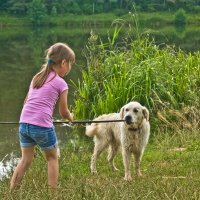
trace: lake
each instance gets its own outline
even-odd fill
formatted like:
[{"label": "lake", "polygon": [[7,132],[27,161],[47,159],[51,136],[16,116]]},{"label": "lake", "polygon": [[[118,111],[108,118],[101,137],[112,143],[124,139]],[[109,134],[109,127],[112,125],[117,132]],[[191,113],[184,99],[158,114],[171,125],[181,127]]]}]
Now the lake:
[{"label": "lake", "polygon": [[[26,95],[32,76],[39,70],[44,58],[44,50],[54,43],[57,42],[65,42],[75,51],[77,60],[76,63],[68,77],[65,78],[69,85],[70,90],[69,95],[69,105],[73,106],[73,86],[70,81],[71,80],[76,82],[81,75],[81,70],[86,67],[86,61],[82,53],[84,47],[90,34],[91,29],[100,34],[101,37],[106,41],[108,28],[104,27],[59,27],[43,28],[35,30],[28,28],[9,27],[0,29],[0,109],[0,122],[18,122],[24,99]],[[193,52],[200,49],[200,28],[196,27],[181,27],[177,28],[173,26],[166,27],[154,27],[152,34],[155,38],[156,43],[163,46],[163,44],[174,45],[188,52]],[[0,124],[0,179],[9,171],[15,162],[18,162],[14,159],[20,156],[20,151],[18,139],[18,125],[14,124],[10,125],[6,125]],[[60,143],[73,142],[74,137],[72,133],[72,128],[68,127],[62,127],[62,125],[55,125]],[[59,119],[59,115],[57,109],[54,116],[55,119]]]}]

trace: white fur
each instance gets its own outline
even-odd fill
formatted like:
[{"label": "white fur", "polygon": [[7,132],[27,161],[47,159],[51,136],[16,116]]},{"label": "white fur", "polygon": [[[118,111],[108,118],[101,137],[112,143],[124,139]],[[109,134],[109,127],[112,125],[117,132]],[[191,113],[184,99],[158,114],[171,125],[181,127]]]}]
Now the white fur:
[{"label": "white fur", "polygon": [[86,127],[86,135],[90,137],[94,137],[94,142],[95,144],[93,154],[91,160],[91,172],[96,174],[96,161],[99,156],[104,149],[109,148],[108,157],[108,162],[110,163],[112,170],[117,170],[114,164],[114,158],[120,146],[121,149],[125,171],[125,180],[132,180],[130,169],[131,154],[133,154],[135,158],[135,172],[137,176],[141,176],[140,167],[140,163],[141,159],[149,138],[150,132],[149,117],[149,113],[147,109],[137,102],[130,102],[122,107],[120,113],[116,113],[106,114],[102,115],[95,119],[95,121],[102,120],[117,120],[124,119],[126,122],[119,122],[97,123],[93,123]]}]

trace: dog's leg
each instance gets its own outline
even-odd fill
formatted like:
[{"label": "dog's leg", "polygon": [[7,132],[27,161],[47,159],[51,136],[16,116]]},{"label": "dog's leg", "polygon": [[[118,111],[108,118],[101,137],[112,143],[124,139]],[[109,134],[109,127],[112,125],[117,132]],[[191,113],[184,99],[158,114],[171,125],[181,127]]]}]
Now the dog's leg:
[{"label": "dog's leg", "polygon": [[118,170],[115,165],[114,162],[114,158],[118,150],[118,148],[117,144],[112,144],[109,146],[108,157],[108,162],[110,163],[112,170],[113,171],[117,171]]},{"label": "dog's leg", "polygon": [[102,152],[107,146],[109,144],[105,143],[101,143],[102,141],[97,142],[99,143],[95,143],[94,151],[91,159],[91,164],[90,169],[91,167],[91,173],[97,173],[96,164],[97,159]]},{"label": "dog's leg", "polygon": [[122,148],[122,154],[123,160],[125,171],[125,175],[124,180],[128,181],[132,180],[130,168],[130,163],[131,155],[130,151],[126,150],[128,149]]},{"label": "dog's leg", "polygon": [[136,176],[142,176],[141,172],[140,171],[140,163],[142,155],[141,152],[136,152],[138,153],[134,153],[135,161],[135,172]]}]

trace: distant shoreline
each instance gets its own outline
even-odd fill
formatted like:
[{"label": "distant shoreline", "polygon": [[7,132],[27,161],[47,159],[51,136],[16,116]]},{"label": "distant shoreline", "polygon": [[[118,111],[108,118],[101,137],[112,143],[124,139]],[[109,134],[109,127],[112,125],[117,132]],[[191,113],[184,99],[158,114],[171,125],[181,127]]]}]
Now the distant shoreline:
[{"label": "distant shoreline", "polygon": [[[114,20],[118,19],[122,19],[128,21],[129,21],[135,17],[133,13],[129,13],[125,15],[118,16],[113,13],[101,13],[103,14],[89,15],[77,15],[69,14],[53,16],[47,16],[43,23],[40,25],[49,27],[50,26],[91,26],[89,25],[103,26],[110,25]],[[140,23],[145,25],[152,26],[158,26],[174,24],[174,18],[175,12],[155,12],[149,13],[145,12],[146,13],[143,12],[137,13],[137,15]],[[4,27],[17,26],[31,26],[31,24],[28,18],[29,17],[18,17],[11,15],[0,13],[0,29]],[[199,25],[200,23],[200,15],[196,14],[187,13],[187,24],[194,24]]]}]

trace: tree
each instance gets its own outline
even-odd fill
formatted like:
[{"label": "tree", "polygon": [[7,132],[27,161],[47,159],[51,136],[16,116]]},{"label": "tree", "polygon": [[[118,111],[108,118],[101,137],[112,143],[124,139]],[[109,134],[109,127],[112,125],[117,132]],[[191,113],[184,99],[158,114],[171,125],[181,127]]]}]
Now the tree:
[{"label": "tree", "polygon": [[110,7],[110,0],[104,0],[104,8],[105,12],[108,12]]},{"label": "tree", "polygon": [[6,8],[10,14],[11,13],[17,15],[25,15],[27,11],[27,6],[30,2],[30,0],[8,0],[6,6],[7,4],[7,8]]},{"label": "tree", "polygon": [[187,19],[185,11],[183,8],[180,8],[175,14],[175,24],[178,25],[185,25],[186,23],[186,17]]},{"label": "tree", "polygon": [[44,20],[46,15],[46,9],[44,3],[43,4],[42,0],[34,0],[29,4],[28,9],[28,15],[31,22],[34,26],[40,26]]},{"label": "tree", "polygon": [[52,8],[51,15],[56,16],[57,14],[57,9],[54,5]]},{"label": "tree", "polygon": [[0,0],[0,11],[5,11],[6,9],[7,7],[8,9],[8,2],[6,1],[5,3],[5,0]]}]

